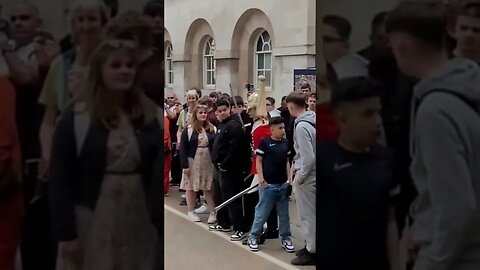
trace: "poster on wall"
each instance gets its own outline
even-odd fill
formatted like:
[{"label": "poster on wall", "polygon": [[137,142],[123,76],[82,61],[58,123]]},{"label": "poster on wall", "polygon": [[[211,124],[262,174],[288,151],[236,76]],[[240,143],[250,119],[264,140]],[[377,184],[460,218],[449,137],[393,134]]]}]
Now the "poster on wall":
[{"label": "poster on wall", "polygon": [[312,90],[312,92],[316,92],[316,69],[314,68],[310,68],[306,69],[294,69],[294,90],[296,91],[300,91],[301,89],[301,85],[305,83],[309,84]]}]

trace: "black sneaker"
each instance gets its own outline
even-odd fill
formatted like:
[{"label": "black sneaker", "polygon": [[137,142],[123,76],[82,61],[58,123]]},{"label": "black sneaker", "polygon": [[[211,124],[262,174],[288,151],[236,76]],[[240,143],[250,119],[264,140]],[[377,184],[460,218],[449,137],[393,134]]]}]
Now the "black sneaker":
[{"label": "black sneaker", "polygon": [[182,206],[186,206],[187,205],[186,198],[182,198],[180,202],[178,203]]},{"label": "black sneaker", "polygon": [[305,266],[316,265],[315,260],[315,254],[313,254],[307,251],[306,253],[296,257],[293,260],[292,258],[291,264],[294,265],[301,266]]},{"label": "black sneaker", "polygon": [[306,247],[303,248],[295,252],[295,254],[297,257],[302,256],[307,253],[309,252],[307,251]]},{"label": "black sneaker", "polygon": [[212,231],[229,232],[233,231],[231,230],[233,229],[229,226],[214,225],[210,225],[212,226],[209,226],[209,230]]},{"label": "black sneaker", "polygon": [[243,240],[246,236],[247,238],[247,234],[243,232],[237,231],[232,235],[231,234],[230,240],[233,241],[239,241]]}]

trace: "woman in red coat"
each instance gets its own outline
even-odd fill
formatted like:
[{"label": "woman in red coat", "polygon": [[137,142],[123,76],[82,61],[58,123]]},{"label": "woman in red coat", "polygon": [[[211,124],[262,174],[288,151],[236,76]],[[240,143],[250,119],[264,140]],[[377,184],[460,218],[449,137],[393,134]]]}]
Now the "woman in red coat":
[{"label": "woman in red coat", "polygon": [[23,203],[21,183],[21,173],[20,148],[15,119],[15,91],[11,83],[4,77],[0,77],[0,270],[14,270],[17,249],[19,244],[21,227],[21,222],[23,215]]},{"label": "woman in red coat", "polygon": [[171,153],[172,153],[171,148],[171,139],[169,129],[169,121],[166,112],[164,112],[164,195],[167,196],[169,191],[169,186],[170,174],[172,158]]}]

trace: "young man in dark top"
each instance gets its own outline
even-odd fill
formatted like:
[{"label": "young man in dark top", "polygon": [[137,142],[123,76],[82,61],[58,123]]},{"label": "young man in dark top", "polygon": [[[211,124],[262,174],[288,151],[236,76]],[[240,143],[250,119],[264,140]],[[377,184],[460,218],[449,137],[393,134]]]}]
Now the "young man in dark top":
[{"label": "young man in dark top", "polygon": [[480,1],[476,0],[476,1],[469,0],[464,3],[459,9],[457,18],[456,16],[454,31],[453,35],[457,43],[455,51],[456,56],[458,56],[466,58],[476,62],[476,63],[480,63]]},{"label": "young man in dark top", "polygon": [[279,232],[282,239],[281,243],[283,249],[290,253],[295,251],[291,238],[290,224],[287,192],[288,188],[288,182],[291,178],[290,173],[290,167],[288,157],[289,153],[287,141],[284,137],[285,133],[285,126],[284,119],[280,117],[273,117],[269,122],[271,132],[271,136],[261,140],[258,148],[255,153],[257,157],[256,162],[256,167],[259,178],[259,202],[255,209],[255,216],[248,242],[249,247],[251,251],[257,251],[264,225],[268,218],[272,209],[276,206],[279,219]]},{"label": "young man in dark top", "polygon": [[[217,134],[212,149],[212,160],[217,170],[218,180],[220,192],[222,197],[221,201],[227,200],[239,193],[245,188],[244,180],[250,168],[251,162],[250,143],[248,137],[245,133],[240,120],[236,115],[231,115],[231,106],[228,100],[218,100],[216,110],[218,117],[221,122],[217,130]],[[236,200],[227,205],[228,216],[232,224],[235,232],[231,237],[231,241],[240,241],[246,237],[249,228],[244,218],[242,204],[241,200]],[[210,226],[210,230],[229,231],[229,221],[219,212],[217,216],[218,225]]]},{"label": "young man in dark top", "polygon": [[316,207],[317,217],[317,268],[329,270],[359,269],[380,270],[388,270],[397,261],[397,235],[393,202],[399,187],[392,181],[391,158],[386,148],[376,143],[382,131],[381,109],[378,86],[367,78],[353,78],[342,82],[336,90],[332,92],[332,104],[340,134],[338,140],[317,144],[317,166],[318,182]]}]

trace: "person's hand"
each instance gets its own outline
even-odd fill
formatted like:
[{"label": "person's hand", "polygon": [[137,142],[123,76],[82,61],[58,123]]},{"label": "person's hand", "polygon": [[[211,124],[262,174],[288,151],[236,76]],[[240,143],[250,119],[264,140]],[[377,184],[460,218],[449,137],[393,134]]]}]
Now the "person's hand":
[{"label": "person's hand", "polygon": [[69,261],[73,263],[78,266],[81,266],[83,259],[83,252],[79,242],[76,238],[75,240],[64,242],[60,242],[61,255],[64,259]]},{"label": "person's hand", "polygon": [[47,182],[48,180],[50,166],[49,165],[49,161],[45,160],[46,159],[41,159],[38,164],[38,179],[43,182]]},{"label": "person's hand", "polygon": [[268,187],[268,183],[263,179],[262,178],[259,182],[259,184],[260,188],[265,189]]},{"label": "person's hand", "polygon": [[81,68],[77,67],[70,71],[68,79],[69,79],[69,84],[68,82],[69,88],[69,92],[72,98],[75,98],[79,96],[81,89],[80,90],[82,81],[84,78],[84,70]]},{"label": "person's hand", "polygon": [[47,40],[41,39],[41,37],[38,37],[34,40],[36,44],[36,57],[39,65],[43,67],[48,67],[56,56],[59,55],[61,50],[59,45],[54,41],[49,39]]},{"label": "person's hand", "polygon": [[183,169],[183,173],[187,176],[188,176],[189,178],[191,173],[189,168],[185,169]]},{"label": "person's hand", "polygon": [[408,257],[407,261],[412,262],[413,262],[417,259],[419,250],[420,248],[420,243],[419,243],[413,239],[412,231],[411,228],[407,228],[405,232],[405,236],[407,244]]}]

